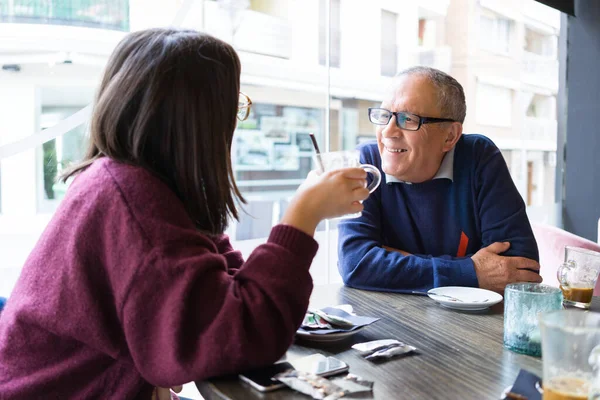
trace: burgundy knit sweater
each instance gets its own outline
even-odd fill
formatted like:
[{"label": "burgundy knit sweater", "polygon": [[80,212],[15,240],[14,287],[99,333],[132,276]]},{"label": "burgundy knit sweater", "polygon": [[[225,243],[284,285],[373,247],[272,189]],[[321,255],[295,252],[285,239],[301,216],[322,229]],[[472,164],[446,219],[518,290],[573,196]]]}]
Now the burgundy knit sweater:
[{"label": "burgundy knit sweater", "polygon": [[274,227],[266,244],[257,247],[246,262],[232,249],[227,236],[211,237],[198,232],[185,212],[182,203],[166,185],[142,168],[125,165],[103,157],[94,163],[76,179],[30,256],[0,318],[0,399],[82,398],[149,399],[153,386],[168,387],[272,363],[284,354],[303,318],[312,288],[309,267],[318,247],[314,239],[295,228],[282,225]]}]

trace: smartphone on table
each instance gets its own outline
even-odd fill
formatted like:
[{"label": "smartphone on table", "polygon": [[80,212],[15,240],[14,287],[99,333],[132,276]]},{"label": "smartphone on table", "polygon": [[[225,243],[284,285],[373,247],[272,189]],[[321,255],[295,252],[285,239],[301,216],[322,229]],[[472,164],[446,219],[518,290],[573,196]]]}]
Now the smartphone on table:
[{"label": "smartphone on table", "polygon": [[319,353],[289,361],[280,362],[269,366],[245,372],[239,375],[240,379],[249,384],[254,388],[262,392],[269,392],[286,386],[274,378],[277,374],[292,369],[313,373],[320,376],[330,376],[348,371],[349,367],[346,363],[333,357],[327,357]]}]

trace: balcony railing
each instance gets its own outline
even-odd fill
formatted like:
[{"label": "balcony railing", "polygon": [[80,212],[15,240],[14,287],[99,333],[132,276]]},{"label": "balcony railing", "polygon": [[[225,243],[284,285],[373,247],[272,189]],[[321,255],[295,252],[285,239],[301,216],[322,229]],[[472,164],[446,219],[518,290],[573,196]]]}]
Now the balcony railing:
[{"label": "balcony railing", "polygon": [[252,53],[277,57],[285,59],[289,59],[291,55],[292,39],[292,28],[289,22],[285,19],[249,9],[228,9],[215,2],[204,2],[206,31],[231,43],[239,50]]},{"label": "balcony railing", "polygon": [[555,91],[558,90],[558,60],[536,54],[528,51],[524,51],[522,61],[522,77],[524,82],[534,85],[550,89]]},{"label": "balcony railing", "polygon": [[434,15],[445,17],[451,0],[419,0],[418,5],[421,10],[425,10],[431,13],[435,13]]},{"label": "balcony railing", "polygon": [[450,73],[451,67],[452,67],[451,48],[448,46],[440,46],[442,47],[428,48],[419,48],[416,54],[417,56],[417,62],[421,65],[435,68],[445,72]]},{"label": "balcony railing", "polygon": [[557,120],[532,117],[526,117],[524,127],[524,135],[523,139],[538,142],[549,142],[556,143],[557,137]]},{"label": "balcony railing", "polygon": [[1,0],[0,5],[0,23],[23,23],[76,26],[123,31],[129,31],[129,0]]}]

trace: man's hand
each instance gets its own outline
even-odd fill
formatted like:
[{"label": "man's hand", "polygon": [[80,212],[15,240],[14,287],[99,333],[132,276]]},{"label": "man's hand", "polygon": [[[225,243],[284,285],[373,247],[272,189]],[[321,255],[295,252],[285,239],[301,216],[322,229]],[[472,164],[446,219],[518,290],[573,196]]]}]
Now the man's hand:
[{"label": "man's hand", "polygon": [[542,278],[539,274],[540,264],[534,260],[522,257],[501,256],[500,254],[506,252],[510,247],[510,242],[497,242],[481,249],[471,257],[479,283],[480,288],[488,289],[499,293],[503,293],[505,285],[516,282],[541,282]]}]

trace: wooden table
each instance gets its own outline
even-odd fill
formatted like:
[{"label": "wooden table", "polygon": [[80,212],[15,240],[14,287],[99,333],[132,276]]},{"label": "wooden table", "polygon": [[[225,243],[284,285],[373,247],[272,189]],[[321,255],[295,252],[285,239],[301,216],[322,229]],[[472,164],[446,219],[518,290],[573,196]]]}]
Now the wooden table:
[{"label": "wooden table", "polygon": [[[503,347],[503,302],[485,311],[467,312],[445,309],[427,297],[423,296],[364,291],[336,285],[316,286],[310,299],[312,307],[322,307],[341,304],[351,304],[358,315],[376,316],[382,318],[345,341],[331,345],[319,345],[297,342],[287,351],[286,358],[291,359],[319,352],[325,355],[333,355],[350,365],[350,372],[374,382],[374,399],[498,399],[503,390],[513,383],[520,369],[524,368],[541,376],[542,370],[541,359],[511,352]],[[284,389],[266,394],[258,392],[235,377],[226,377],[196,383],[200,392],[205,399],[263,399],[268,400],[291,399],[308,399],[308,397],[288,389]],[[349,347],[355,343],[386,338],[394,338],[418,348],[417,354],[376,364],[365,360]],[[599,298],[594,298],[592,309],[600,308]]]}]

